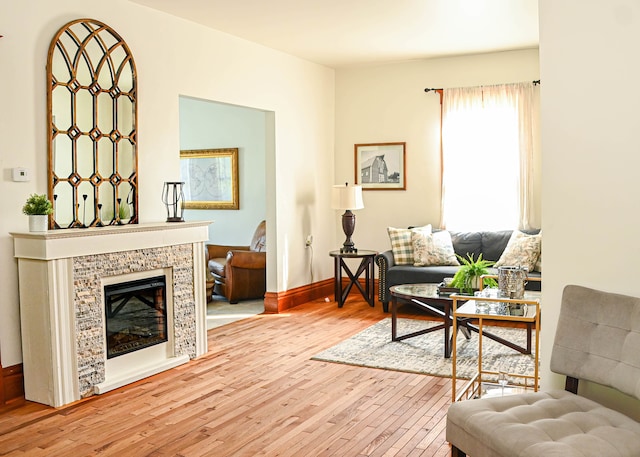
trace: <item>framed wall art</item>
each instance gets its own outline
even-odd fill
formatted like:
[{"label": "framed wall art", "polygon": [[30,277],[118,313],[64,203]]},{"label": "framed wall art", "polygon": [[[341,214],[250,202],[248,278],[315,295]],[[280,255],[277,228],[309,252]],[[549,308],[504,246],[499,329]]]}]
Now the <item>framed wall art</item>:
[{"label": "framed wall art", "polygon": [[355,144],[355,183],[362,185],[363,190],[406,190],[406,142],[397,142],[395,143],[385,143]]},{"label": "framed wall art", "polygon": [[185,150],[180,151],[180,164],[181,180],[185,183],[183,187],[184,195],[184,209],[239,209],[239,184],[238,161],[238,148],[226,148],[221,149]]}]

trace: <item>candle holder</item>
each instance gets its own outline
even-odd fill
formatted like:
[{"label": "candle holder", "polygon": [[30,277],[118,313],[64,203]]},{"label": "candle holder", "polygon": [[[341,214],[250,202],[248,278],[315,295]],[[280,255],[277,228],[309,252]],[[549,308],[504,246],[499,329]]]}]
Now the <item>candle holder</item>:
[{"label": "candle holder", "polygon": [[103,227],[104,225],[102,221],[102,206],[104,206],[100,203],[97,204],[98,211],[98,215],[96,225],[98,227]]},{"label": "candle holder", "polygon": [[184,204],[184,199],[183,188],[184,182],[165,182],[163,188],[162,200],[166,207],[167,211],[167,222],[184,222],[183,214]]},{"label": "candle holder", "polygon": [[87,193],[82,195],[83,199],[83,213],[82,224],[82,228],[87,228],[86,221],[86,202],[88,197]]}]

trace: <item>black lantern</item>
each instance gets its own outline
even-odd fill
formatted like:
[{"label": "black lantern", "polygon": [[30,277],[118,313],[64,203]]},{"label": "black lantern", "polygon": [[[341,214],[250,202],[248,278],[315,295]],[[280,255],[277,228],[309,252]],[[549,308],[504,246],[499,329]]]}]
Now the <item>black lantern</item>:
[{"label": "black lantern", "polygon": [[184,182],[164,182],[162,200],[166,207],[167,211],[167,222],[184,222],[183,213],[184,198],[183,189]]}]

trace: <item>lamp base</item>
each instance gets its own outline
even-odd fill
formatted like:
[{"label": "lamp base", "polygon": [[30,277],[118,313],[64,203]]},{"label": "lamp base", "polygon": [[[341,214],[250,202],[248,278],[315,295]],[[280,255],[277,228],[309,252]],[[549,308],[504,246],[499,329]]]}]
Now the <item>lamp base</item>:
[{"label": "lamp base", "polygon": [[185,220],[181,217],[168,217],[166,221],[167,222],[184,222]]},{"label": "lamp base", "polygon": [[346,238],[342,248],[340,249],[341,253],[357,253],[354,243],[351,239],[351,235],[354,233],[355,227],[355,221],[356,219],[355,214],[353,214],[351,210],[346,210],[342,217],[342,225]]}]

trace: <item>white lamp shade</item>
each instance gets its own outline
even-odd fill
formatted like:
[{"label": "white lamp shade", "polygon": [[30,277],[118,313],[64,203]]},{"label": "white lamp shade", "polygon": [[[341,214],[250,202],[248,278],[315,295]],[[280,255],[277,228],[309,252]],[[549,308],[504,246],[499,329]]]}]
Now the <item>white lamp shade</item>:
[{"label": "white lamp shade", "polygon": [[335,185],[332,189],[332,208],[336,209],[351,210],[363,209],[364,207],[362,195],[362,186],[358,185],[351,185],[347,183],[344,185]]}]

